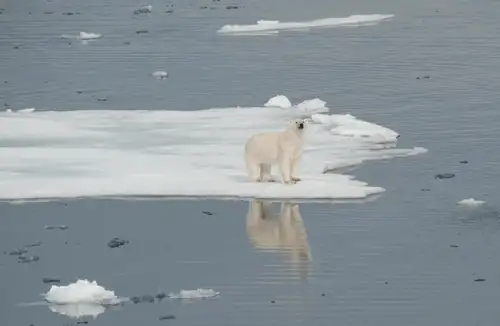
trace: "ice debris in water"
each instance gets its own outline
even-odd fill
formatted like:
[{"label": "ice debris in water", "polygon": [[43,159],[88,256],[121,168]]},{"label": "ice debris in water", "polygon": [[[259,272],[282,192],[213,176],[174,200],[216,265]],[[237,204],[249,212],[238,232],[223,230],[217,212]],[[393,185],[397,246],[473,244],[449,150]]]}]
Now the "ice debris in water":
[{"label": "ice debris in water", "polygon": [[116,248],[124,245],[130,242],[128,240],[124,240],[119,238],[114,238],[108,242],[108,246],[111,248]]},{"label": "ice debris in water", "polygon": [[439,173],[441,174],[436,174],[435,177],[437,179],[448,179],[456,177],[454,173]]},{"label": "ice debris in water", "polygon": [[100,34],[92,33],[80,32],[79,37],[79,39],[84,40],[97,39],[102,38],[102,35]]},{"label": "ice debris in water", "polygon": [[115,295],[114,291],[106,290],[103,286],[98,285],[96,281],[89,282],[87,279],[80,279],[66,286],[62,286],[52,285],[49,291],[43,296],[48,303],[63,305],[68,304],[85,304],[108,305],[114,305],[121,302],[119,298]]},{"label": "ice debris in water", "polygon": [[78,36],[63,34],[61,37],[61,38],[66,39],[70,39],[89,40],[102,38],[101,34],[82,32],[80,32]]},{"label": "ice debris in water", "polygon": [[25,248],[17,248],[9,252],[9,255],[15,255],[19,256],[24,254],[28,252]]},{"label": "ice debris in water", "polygon": [[220,292],[217,292],[211,289],[205,289],[199,288],[195,290],[182,290],[178,293],[170,293],[167,297],[174,299],[198,299],[209,298],[214,297],[220,295]]},{"label": "ice debris in water", "polygon": [[290,101],[286,96],[282,95],[278,95],[274,97],[268,100],[269,101],[263,105],[266,107],[273,107],[286,108],[290,108],[292,105]]},{"label": "ice debris in water", "polygon": [[134,13],[134,14],[138,15],[136,14],[151,13],[152,11],[152,6],[150,5],[145,5],[147,6],[143,6],[135,10]]},{"label": "ice debris in water", "polygon": [[164,79],[168,77],[168,73],[165,71],[156,71],[152,73],[152,76],[159,79]]},{"label": "ice debris in water", "polygon": [[69,227],[65,225],[46,225],[45,228],[47,230],[67,230]]},{"label": "ice debris in water", "polygon": [[477,200],[473,198],[467,198],[469,199],[464,199],[456,203],[463,206],[474,207],[476,207],[485,204],[486,202],[481,200]]},{"label": "ice debris in water", "polygon": [[18,257],[18,263],[28,263],[35,262],[39,261],[40,257],[35,255],[33,256],[22,256],[22,255]]}]

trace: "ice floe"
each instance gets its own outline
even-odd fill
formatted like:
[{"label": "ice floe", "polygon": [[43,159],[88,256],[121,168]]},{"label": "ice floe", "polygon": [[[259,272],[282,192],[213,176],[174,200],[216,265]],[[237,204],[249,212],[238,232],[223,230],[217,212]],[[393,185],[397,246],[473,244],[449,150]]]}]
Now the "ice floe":
[{"label": "ice floe", "polygon": [[[366,161],[409,156],[425,153],[426,149],[420,147],[405,149],[397,148],[398,132],[382,126],[359,119],[349,114],[330,114],[325,102],[319,99],[310,99],[293,106],[285,96],[267,102],[268,106],[214,108],[194,111],[102,110],[58,111],[36,111],[29,114],[0,112],[0,200],[22,200],[108,196],[120,198],[159,196],[170,197],[263,198],[288,198],[308,200],[335,199],[359,199],[383,192],[383,188],[355,180],[352,175],[323,172],[346,166],[354,166]],[[253,183],[248,180],[243,159],[244,144],[251,135],[259,132],[284,130],[289,120],[297,117],[306,117],[305,145],[300,171],[302,181],[292,186],[279,183]],[[273,175],[278,176],[277,171],[273,168]]]},{"label": "ice floe", "polygon": [[275,20],[259,20],[255,24],[239,25],[235,24],[222,26],[218,31],[218,33],[225,34],[237,34],[271,32],[277,32],[281,30],[301,30],[315,28],[322,28],[344,26],[359,26],[375,24],[394,17],[392,14],[364,14],[360,15],[353,15],[341,18],[327,18],[308,21],[286,22],[282,22]]}]

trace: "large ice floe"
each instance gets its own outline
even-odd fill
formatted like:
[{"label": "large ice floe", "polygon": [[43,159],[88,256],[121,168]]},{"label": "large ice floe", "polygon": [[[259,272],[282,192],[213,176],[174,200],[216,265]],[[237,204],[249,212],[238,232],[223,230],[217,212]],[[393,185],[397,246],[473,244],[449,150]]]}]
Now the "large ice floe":
[{"label": "large ice floe", "polygon": [[255,24],[239,25],[235,24],[222,26],[217,32],[223,34],[255,34],[259,35],[269,33],[277,33],[282,30],[305,30],[313,28],[328,28],[344,26],[363,26],[376,24],[380,22],[395,17],[391,14],[363,14],[359,15],[353,15],[341,18],[327,18],[308,21],[284,22],[273,20],[259,20]]},{"label": "large ice floe", "polygon": [[[339,172],[338,168],[355,166],[365,161],[410,156],[426,152],[425,148],[396,149],[398,133],[382,126],[361,120],[349,114],[330,114],[325,102],[317,98],[292,105],[286,96],[277,96],[260,107],[229,107],[191,111],[105,110],[10,112],[0,112],[0,200],[18,200],[86,197],[193,197],[295,199],[300,200],[343,199],[359,199],[385,191],[382,187],[372,186]],[[279,183],[256,183],[248,181],[243,156],[245,142],[252,135],[260,132],[285,130],[289,119],[299,117],[307,118],[304,152],[300,172],[302,181],[292,186]],[[273,175],[279,180],[278,170],[273,166]]]}]

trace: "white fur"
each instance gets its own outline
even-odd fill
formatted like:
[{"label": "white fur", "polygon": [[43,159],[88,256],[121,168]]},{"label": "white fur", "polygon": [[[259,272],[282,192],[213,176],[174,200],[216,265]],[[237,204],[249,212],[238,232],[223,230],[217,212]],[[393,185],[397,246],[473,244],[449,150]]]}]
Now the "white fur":
[{"label": "white fur", "polygon": [[273,181],[270,174],[272,165],[277,164],[280,170],[283,183],[290,184],[300,181],[298,174],[300,160],[302,155],[303,139],[303,135],[305,128],[305,123],[303,119],[289,120],[289,125],[286,130],[279,132],[269,132],[257,134],[250,137],[245,146],[245,160],[248,174],[250,179],[257,182],[268,182]]}]

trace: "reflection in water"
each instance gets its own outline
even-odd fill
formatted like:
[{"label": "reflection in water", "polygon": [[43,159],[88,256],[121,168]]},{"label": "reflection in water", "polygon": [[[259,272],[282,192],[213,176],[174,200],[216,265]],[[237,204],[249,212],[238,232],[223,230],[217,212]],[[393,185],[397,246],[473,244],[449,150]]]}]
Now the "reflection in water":
[{"label": "reflection in water", "polygon": [[49,305],[49,309],[52,311],[71,318],[78,318],[82,317],[91,316],[95,319],[99,315],[105,312],[106,308],[104,306],[96,304],[66,304],[62,305]]},{"label": "reflection in water", "polygon": [[311,256],[307,236],[302,217],[300,213],[298,204],[286,203],[281,203],[281,211],[277,214],[273,212],[271,202],[258,200],[254,200],[249,203],[249,207],[246,219],[246,228],[247,234],[254,247],[259,250],[273,250],[287,253],[289,259],[294,271],[298,271],[301,277],[307,277],[310,268]]}]

